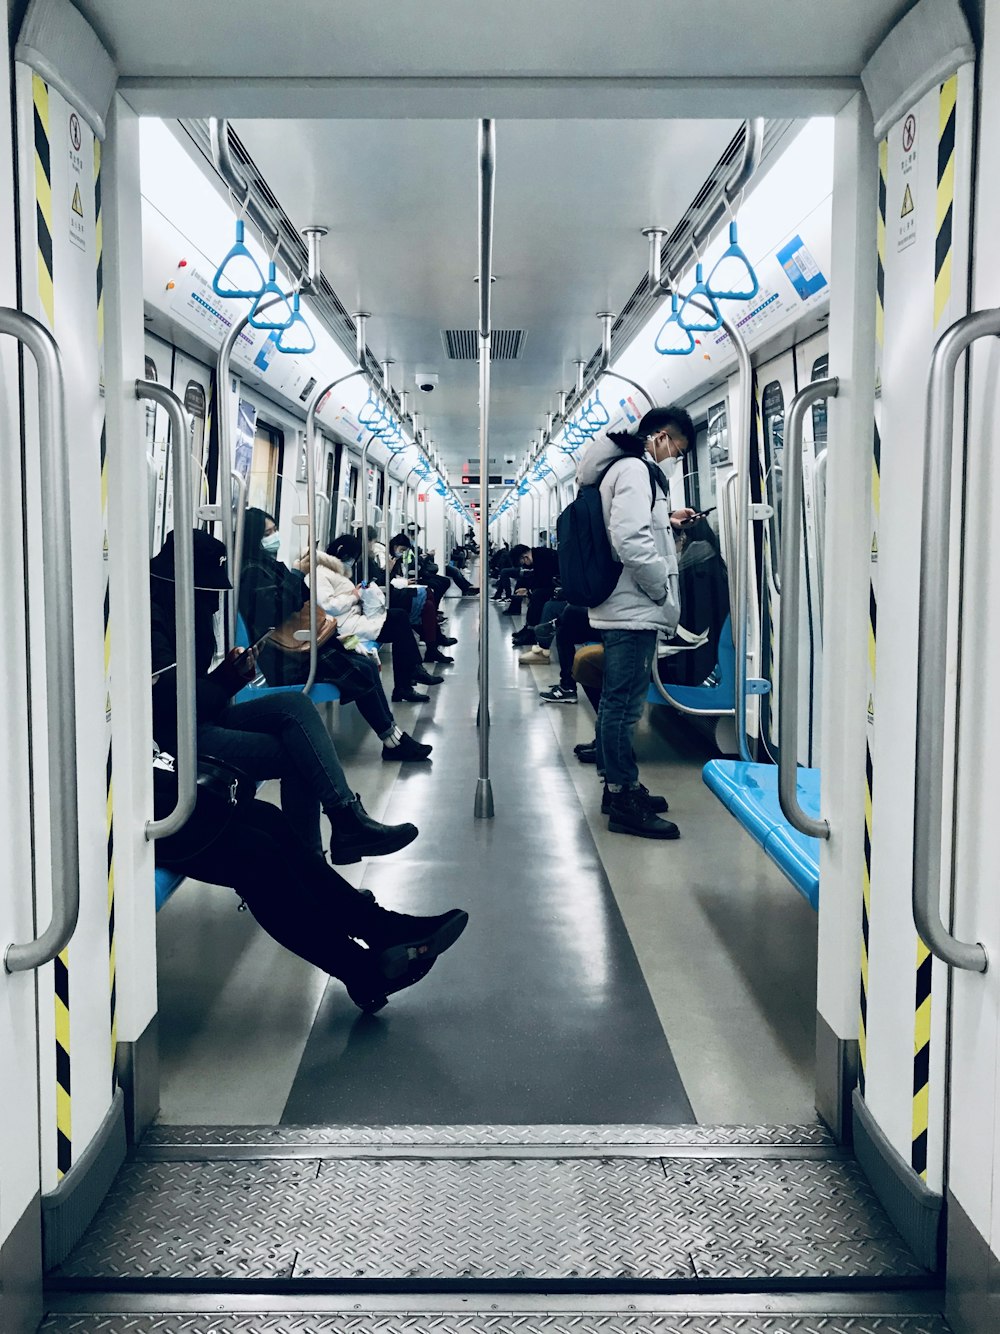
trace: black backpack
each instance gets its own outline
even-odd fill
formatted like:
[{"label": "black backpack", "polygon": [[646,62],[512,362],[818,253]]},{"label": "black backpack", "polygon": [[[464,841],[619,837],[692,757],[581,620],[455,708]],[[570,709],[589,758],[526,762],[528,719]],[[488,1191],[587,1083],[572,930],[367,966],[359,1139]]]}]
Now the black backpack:
[{"label": "black backpack", "polygon": [[[615,459],[603,469],[594,483],[580,487],[577,496],[560,514],[557,523],[557,536],[559,563],[559,577],[564,597],[572,604],[592,608],[604,602],[616,588],[623,566],[615,559],[605,525],[599,488],[608,472],[623,460]],[[657,486],[668,496],[662,473],[651,461],[643,457],[649,472],[651,488],[651,509],[656,499]]]}]

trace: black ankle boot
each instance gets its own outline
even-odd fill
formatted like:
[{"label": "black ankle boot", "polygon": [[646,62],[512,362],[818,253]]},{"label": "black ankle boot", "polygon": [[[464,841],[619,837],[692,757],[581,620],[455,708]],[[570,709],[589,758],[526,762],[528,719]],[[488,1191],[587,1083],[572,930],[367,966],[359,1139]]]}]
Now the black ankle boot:
[{"label": "black ankle boot", "polygon": [[340,865],[358,862],[362,857],[386,855],[399,850],[411,843],[419,832],[414,824],[386,825],[373,820],[365,810],[357,794],[353,801],[328,812],[331,822],[331,838],[329,857],[332,864]]},{"label": "black ankle boot", "polygon": [[637,788],[610,794],[608,831],[659,840],[671,840],[679,837],[679,828],[670,821],[663,819],[650,808],[646,794]]},{"label": "black ankle boot", "polygon": [[464,910],[454,909],[436,916],[416,916],[384,910],[373,903],[369,925],[359,933],[369,946],[379,974],[390,984],[405,976],[411,968],[430,963],[457,941],[468,923],[468,915]]},{"label": "black ankle boot", "polygon": [[375,1014],[387,1005],[389,996],[413,985],[423,979],[434,965],[435,957],[427,961],[421,961],[412,965],[399,977],[391,981],[383,976],[372,963],[363,974],[345,983],[350,999],[366,1014]]}]

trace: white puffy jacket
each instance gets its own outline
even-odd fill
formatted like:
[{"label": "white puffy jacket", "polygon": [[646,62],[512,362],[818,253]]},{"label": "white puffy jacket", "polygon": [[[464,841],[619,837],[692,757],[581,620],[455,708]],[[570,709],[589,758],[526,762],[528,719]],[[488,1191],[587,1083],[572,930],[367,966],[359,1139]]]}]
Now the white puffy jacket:
[{"label": "white puffy jacket", "polygon": [[669,499],[658,486],[651,504],[651,473],[641,458],[625,453],[607,437],[601,436],[586,450],[578,466],[578,484],[592,486],[609,463],[615,464],[599,484],[605,523],[614,554],[624,567],[614,591],[604,602],[589,610],[590,624],[599,629],[656,629],[672,636],[680,619],[679,581]]},{"label": "white puffy jacket", "polygon": [[375,615],[366,615],[353,581],[346,574],[344,564],[338,559],[318,550],[317,555],[317,603],[337,619],[337,637],[343,640],[355,635],[362,639],[375,640],[382,629],[385,621],[385,609]]}]

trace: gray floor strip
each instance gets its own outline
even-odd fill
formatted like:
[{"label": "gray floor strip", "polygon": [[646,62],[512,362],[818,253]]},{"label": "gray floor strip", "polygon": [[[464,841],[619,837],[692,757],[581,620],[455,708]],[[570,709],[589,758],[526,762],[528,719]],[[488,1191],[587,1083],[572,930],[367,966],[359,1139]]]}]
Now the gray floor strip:
[{"label": "gray floor strip", "polygon": [[475,605],[448,603],[461,642],[447,680],[421,710],[421,737],[434,743],[433,773],[423,766],[404,767],[383,819],[415,821],[422,836],[401,854],[370,864],[365,883],[386,907],[434,913],[456,904],[470,910],[467,933],[422,983],[392,999],[388,1008],[375,1018],[359,1017],[339,984],[330,984],[318,1013],[282,1116],[283,1123],[488,1122],[534,1123],[687,1122],[694,1118],[627,932],[552,731],[503,634],[496,634],[491,650],[492,758],[497,815],[491,822],[472,819],[477,771]]},{"label": "gray floor strip", "polygon": [[845,1162],[636,1159],[610,1158],[579,1160],[391,1160],[132,1163],[126,1165],[94,1224],[56,1276],[64,1279],[378,1281],[419,1282],[683,1280],[687,1282],[918,1279],[924,1274],[893,1230],[856,1165]]},{"label": "gray floor strip", "polygon": [[766,1311],[714,1310],[602,1315],[590,1312],[552,1310],[551,1305],[534,1313],[452,1313],[403,1311],[397,1314],[324,1313],[301,1308],[284,1311],[151,1311],[147,1313],[53,1313],[43,1323],[40,1334],[947,1334],[948,1327],[940,1315],[912,1313],[898,1310],[837,1313],[833,1298],[827,1311],[785,1305],[775,1298]]}]

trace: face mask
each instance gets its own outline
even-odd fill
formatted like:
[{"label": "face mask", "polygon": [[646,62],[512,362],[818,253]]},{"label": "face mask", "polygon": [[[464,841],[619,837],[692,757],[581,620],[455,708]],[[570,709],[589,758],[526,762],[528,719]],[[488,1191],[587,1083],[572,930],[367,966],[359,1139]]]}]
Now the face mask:
[{"label": "face mask", "polygon": [[676,456],[665,460],[659,465],[668,483],[673,479],[680,461]]},{"label": "face mask", "polygon": [[261,548],[270,554],[276,554],[280,546],[280,535],[276,532],[261,538]]}]

